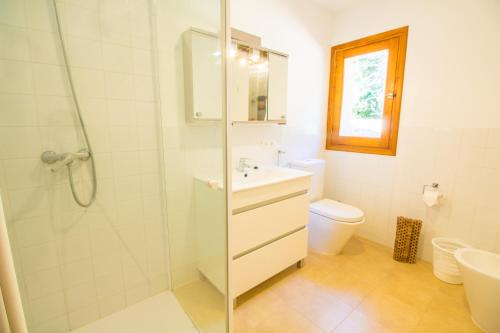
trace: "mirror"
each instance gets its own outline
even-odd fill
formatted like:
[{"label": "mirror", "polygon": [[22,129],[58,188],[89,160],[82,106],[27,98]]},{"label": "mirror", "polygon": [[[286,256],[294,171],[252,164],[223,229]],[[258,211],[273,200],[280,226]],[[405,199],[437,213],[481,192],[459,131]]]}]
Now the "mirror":
[{"label": "mirror", "polygon": [[288,64],[288,58],[286,55],[265,49],[253,48],[243,44],[233,42],[230,54],[229,64],[230,68],[229,84],[228,88],[233,122],[237,123],[246,122],[270,122],[283,124],[286,123]]},{"label": "mirror", "polygon": [[[260,122],[268,122],[282,124],[286,124],[288,67],[288,56],[274,51],[256,47],[252,47],[241,42],[232,41],[228,60],[229,72],[228,93],[233,123]],[[222,104],[220,89],[222,80],[221,55],[220,42],[215,34],[192,28],[184,33],[184,62],[186,117],[188,122],[221,120]]]}]

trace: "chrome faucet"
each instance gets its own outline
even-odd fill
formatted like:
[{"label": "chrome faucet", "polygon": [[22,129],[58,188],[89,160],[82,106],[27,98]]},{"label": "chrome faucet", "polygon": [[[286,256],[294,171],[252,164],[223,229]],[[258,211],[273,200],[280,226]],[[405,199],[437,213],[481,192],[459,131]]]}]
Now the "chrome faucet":
[{"label": "chrome faucet", "polygon": [[251,168],[252,166],[247,162],[251,160],[250,158],[240,158],[239,163],[237,170],[237,171],[242,172],[246,172],[246,170]]}]

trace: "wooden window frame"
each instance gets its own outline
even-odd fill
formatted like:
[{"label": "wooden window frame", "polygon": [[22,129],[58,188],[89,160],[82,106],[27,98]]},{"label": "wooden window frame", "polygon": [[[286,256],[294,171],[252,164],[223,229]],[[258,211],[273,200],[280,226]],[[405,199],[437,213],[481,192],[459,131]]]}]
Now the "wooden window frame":
[{"label": "wooden window frame", "polygon": [[[407,43],[408,26],[403,27],[335,46],[331,48],[331,60],[327,127],[326,150],[333,150],[384,155],[396,155],[402,95]],[[375,51],[389,48],[388,75],[386,81],[386,87],[384,103],[383,126],[381,138],[354,137],[339,136],[342,104],[344,58]],[[359,50],[368,50],[363,52]]]}]

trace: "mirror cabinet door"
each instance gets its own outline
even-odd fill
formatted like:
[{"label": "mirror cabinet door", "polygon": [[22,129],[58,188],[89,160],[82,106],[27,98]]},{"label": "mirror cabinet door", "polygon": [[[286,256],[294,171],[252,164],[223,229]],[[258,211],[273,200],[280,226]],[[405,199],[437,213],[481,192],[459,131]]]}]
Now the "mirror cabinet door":
[{"label": "mirror cabinet door", "polygon": [[273,53],[269,53],[269,79],[268,86],[269,84],[268,93],[269,98],[268,105],[268,120],[273,121],[286,122],[287,104],[287,94],[288,72],[288,57]]}]

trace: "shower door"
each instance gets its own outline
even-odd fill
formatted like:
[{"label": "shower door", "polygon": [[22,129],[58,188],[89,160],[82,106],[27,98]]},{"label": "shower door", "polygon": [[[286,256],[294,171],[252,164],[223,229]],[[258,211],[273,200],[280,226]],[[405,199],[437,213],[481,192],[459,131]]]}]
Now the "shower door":
[{"label": "shower door", "polygon": [[[224,40],[221,2],[213,0],[5,0],[0,2],[0,187],[7,227],[26,324],[30,333],[97,332],[135,332],[146,322],[152,324],[147,332],[226,332],[227,320],[225,287],[214,287],[204,276],[199,263],[203,258],[196,235],[199,228],[195,185],[202,179],[217,179],[216,199],[202,228],[210,227],[218,238],[214,260],[224,286],[227,278],[226,259],[226,212],[225,159],[226,143],[225,108],[220,104],[220,121],[195,127],[184,121],[184,77],[180,42],[184,28],[190,25],[211,29]],[[225,59],[219,51],[220,73],[214,79],[220,86],[220,101],[224,99],[223,71]],[[193,305],[192,294],[198,297],[197,305]]]}]

